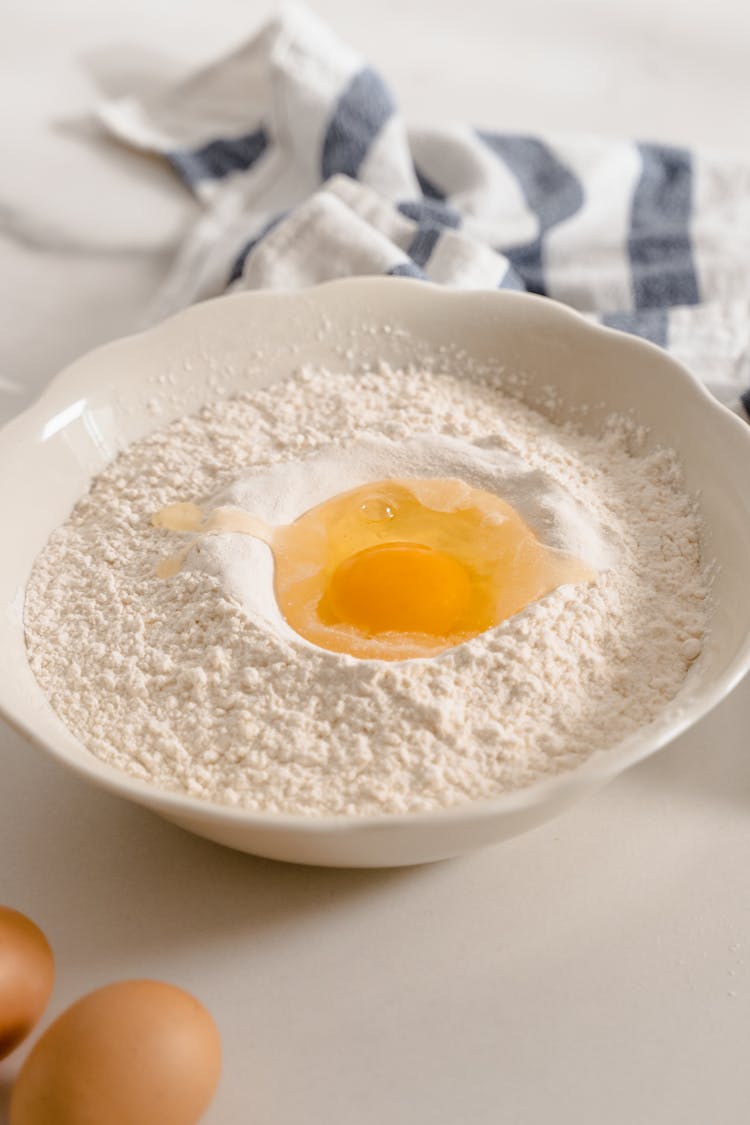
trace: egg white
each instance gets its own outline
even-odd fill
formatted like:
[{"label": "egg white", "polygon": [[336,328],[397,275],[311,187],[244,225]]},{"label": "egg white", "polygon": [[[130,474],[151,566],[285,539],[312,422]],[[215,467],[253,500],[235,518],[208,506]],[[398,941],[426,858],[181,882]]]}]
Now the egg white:
[{"label": "egg white", "polygon": [[[498,437],[472,443],[448,437],[427,435],[397,442],[378,438],[363,439],[344,448],[330,447],[302,461],[279,463],[264,471],[241,477],[211,498],[205,506],[206,512],[225,505],[237,507],[271,524],[287,524],[333,496],[370,482],[398,477],[457,478],[474,487],[494,493],[513,506],[545,544],[572,553],[600,572],[611,568],[617,562],[617,546],[582,503],[542,470],[531,468]],[[241,605],[251,620],[270,629],[287,640],[315,648],[288,626],[279,609],[273,589],[273,558],[269,546],[242,533],[221,533],[203,537],[188,557],[187,567],[216,576],[224,593]]]}]

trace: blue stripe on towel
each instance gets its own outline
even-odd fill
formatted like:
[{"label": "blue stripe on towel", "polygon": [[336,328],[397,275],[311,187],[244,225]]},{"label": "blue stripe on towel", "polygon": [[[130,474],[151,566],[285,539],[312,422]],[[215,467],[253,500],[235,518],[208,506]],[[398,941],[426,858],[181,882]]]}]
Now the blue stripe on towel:
[{"label": "blue stripe on towel", "polygon": [[355,179],[373,141],[395,109],[390,93],[380,77],[373,69],[368,67],[359,71],[352,79],[340,97],[328,125],[323,143],[321,159],[321,172],[323,181],[340,172]]},{"label": "blue stripe on towel", "polygon": [[242,276],[246,259],[254,248],[288,215],[289,211],[282,211],[265,224],[255,236],[246,242],[234,260],[226,285],[230,285]]},{"label": "blue stripe on towel", "polygon": [[430,225],[455,229],[459,228],[461,224],[461,214],[448,205],[439,201],[429,200],[415,201],[409,200],[403,202],[398,205],[399,212],[408,218],[422,225]]},{"label": "blue stripe on towel", "polygon": [[441,230],[433,225],[418,228],[407,250],[409,257],[420,267],[425,267],[441,235]]},{"label": "blue stripe on towel", "polygon": [[416,278],[423,280],[427,280],[422,270],[414,263],[410,261],[408,262],[402,262],[397,264],[387,271],[388,276],[400,276]]},{"label": "blue stripe on towel", "polygon": [[236,138],[220,138],[194,149],[178,149],[167,153],[167,158],[186,183],[191,187],[207,179],[222,179],[234,172],[247,170],[256,162],[268,147],[269,139],[263,127]]},{"label": "blue stripe on towel", "polygon": [[605,326],[639,336],[666,349],[668,342],[668,313],[666,309],[655,308],[631,312],[619,312],[603,315],[602,322]]},{"label": "blue stripe on towel", "polygon": [[424,197],[440,202],[444,202],[446,198],[446,194],[415,165],[415,172],[420,189]]},{"label": "blue stripe on towel", "polygon": [[512,264],[509,264],[507,269],[498,287],[502,289],[520,291],[525,291],[525,284]]},{"label": "blue stripe on towel", "polygon": [[699,286],[693,260],[689,226],[692,212],[693,176],[691,155],[686,149],[653,144],[639,144],[638,149],[642,162],[642,172],[634,193],[628,247],[631,264],[635,308],[641,309],[659,306],[691,305],[700,302]]},{"label": "blue stripe on towel", "polygon": [[509,258],[529,290],[536,293],[546,294],[543,263],[543,238],[549,229],[575,214],[584,204],[584,192],[580,181],[557,157],[549,147],[534,137],[491,133],[480,130],[479,137],[507,166],[517,179],[529,207],[537,217],[540,235],[531,242],[521,246],[497,248]]}]

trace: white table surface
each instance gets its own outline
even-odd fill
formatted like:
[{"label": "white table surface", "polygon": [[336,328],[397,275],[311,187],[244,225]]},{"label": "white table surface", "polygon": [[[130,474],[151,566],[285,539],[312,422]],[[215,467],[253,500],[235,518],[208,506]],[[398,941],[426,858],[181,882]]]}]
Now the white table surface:
[{"label": "white table surface", "polygon": [[[750,755],[747,750],[750,683],[746,682],[713,715],[665,751],[547,827],[470,858],[419,869],[369,872],[302,869],[259,860],[210,845],[77,781],[0,727],[0,900],[29,912],[49,934],[59,963],[52,1014],[86,991],[114,979],[144,975],[168,979],[195,991],[213,1011],[223,1033],[226,1072],[206,1125],[589,1125],[744,1125],[750,1111]],[[74,354],[132,328],[155,287],[191,205],[161,168],[91,146],[79,116],[96,96],[94,78],[111,90],[125,88],[144,67],[133,48],[170,49],[176,70],[233,42],[271,8],[232,0],[44,0],[5,0],[0,48],[0,409],[6,418]],[[314,6],[385,71],[411,118],[456,117],[496,127],[585,129],[723,146],[750,144],[747,127],[750,8],[743,0],[478,0],[461,6],[447,0],[317,0]],[[0,1066],[1,1116],[16,1058]],[[35,246],[41,217],[57,249]],[[22,242],[2,235],[12,225]]]}]

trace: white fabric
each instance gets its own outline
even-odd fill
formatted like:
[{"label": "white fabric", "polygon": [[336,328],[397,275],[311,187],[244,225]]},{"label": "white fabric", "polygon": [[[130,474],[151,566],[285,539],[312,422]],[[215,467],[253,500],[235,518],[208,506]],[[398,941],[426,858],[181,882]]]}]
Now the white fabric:
[{"label": "white fabric", "polygon": [[[723,400],[734,404],[750,385],[750,161],[725,155],[583,136],[541,137],[479,133],[461,124],[407,130],[384,84],[359,55],[342,43],[304,7],[289,6],[253,39],[184,82],[147,101],[122,100],[101,107],[101,120],[123,142],[168,157],[204,207],[204,214],[188,235],[151,314],[154,320],[183,305],[230,288],[291,288],[354,274],[407,273],[454,286],[528,288],[565,301],[590,316],[654,339],[689,365]],[[237,267],[247,243],[256,242]]]}]

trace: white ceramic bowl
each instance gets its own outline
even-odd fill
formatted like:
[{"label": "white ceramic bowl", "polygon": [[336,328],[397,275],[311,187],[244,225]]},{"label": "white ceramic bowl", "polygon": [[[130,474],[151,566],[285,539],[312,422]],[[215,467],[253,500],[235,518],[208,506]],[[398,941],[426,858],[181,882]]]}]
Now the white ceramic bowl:
[{"label": "white ceramic bowl", "polygon": [[[0,525],[4,530],[0,561],[0,711],[8,721],[63,764],[103,788],[145,806],[189,830],[241,850],[287,861],[340,866],[394,866],[447,858],[517,834],[545,820],[673,739],[721,700],[750,666],[750,602],[746,588],[750,541],[750,428],[711,398],[701,385],[666,353],[638,339],[592,325],[565,307],[544,299],[506,292],[457,292],[403,279],[359,279],[332,283],[302,293],[246,293],[194,306],[151,330],[94,351],[57,376],[34,405],[0,432]],[[335,370],[352,366],[344,353],[354,347],[358,360],[405,361],[421,346],[430,349],[456,345],[475,357],[499,359],[509,370],[523,370],[533,387],[553,383],[567,405],[592,404],[587,425],[595,427],[603,413],[631,411],[652,430],[653,441],[675,447],[684,462],[689,489],[700,491],[708,530],[707,553],[719,561],[710,643],[698,671],[664,716],[615,748],[595,756],[578,769],[516,793],[445,811],[384,817],[311,819],[237,810],[165,792],[123,774],[93,757],[57,718],[32,675],[26,659],[22,620],[24,589],[34,558],[96,474],[126,445],[209,400],[281,379],[305,361]]]}]

